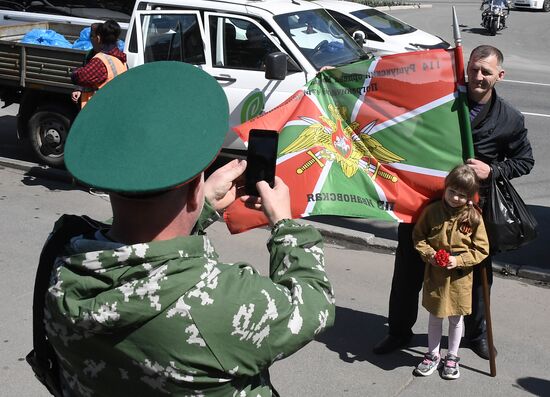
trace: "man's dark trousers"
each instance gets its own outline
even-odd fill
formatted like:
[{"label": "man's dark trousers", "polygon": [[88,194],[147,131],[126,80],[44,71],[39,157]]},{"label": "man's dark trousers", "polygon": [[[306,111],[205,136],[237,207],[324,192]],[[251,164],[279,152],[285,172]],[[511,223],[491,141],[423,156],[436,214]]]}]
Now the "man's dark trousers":
[{"label": "man's dark trousers", "polygon": [[[412,328],[417,320],[419,301],[419,293],[422,289],[424,270],[425,266],[418,252],[414,247],[412,239],[414,224],[400,223],[398,227],[398,246],[396,252],[390,297],[388,321],[389,325],[389,334],[398,337],[408,337],[412,335]],[[481,267],[486,266],[489,284],[492,285],[492,273],[491,256],[474,267],[472,298],[472,314],[464,317],[465,325],[465,338],[473,342],[486,337],[486,331],[482,281],[481,274]]]},{"label": "man's dark trousers", "polygon": [[417,319],[419,299],[419,293],[422,289],[424,270],[425,266],[419,254],[414,248],[412,238],[412,232],[415,224],[400,223],[398,226],[398,244],[396,252],[390,297],[388,321],[389,325],[389,334],[398,337],[408,337],[412,335],[412,328]]}]

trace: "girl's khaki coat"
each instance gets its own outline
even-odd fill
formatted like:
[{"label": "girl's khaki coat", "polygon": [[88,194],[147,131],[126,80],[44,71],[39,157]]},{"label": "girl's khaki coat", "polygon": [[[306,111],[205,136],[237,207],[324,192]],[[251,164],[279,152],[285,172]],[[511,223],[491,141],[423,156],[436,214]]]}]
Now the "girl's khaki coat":
[{"label": "girl's khaki coat", "polygon": [[[457,220],[459,214],[467,209],[466,205],[458,209],[449,207],[442,200],[428,205],[421,215],[413,230],[413,241],[425,264],[422,304],[430,313],[440,318],[457,315],[466,315],[471,313],[473,266],[479,263],[489,255],[489,243],[483,221],[469,233],[465,233],[460,230]],[[457,258],[457,267],[451,270],[430,264],[430,259],[440,249],[444,249]]]}]

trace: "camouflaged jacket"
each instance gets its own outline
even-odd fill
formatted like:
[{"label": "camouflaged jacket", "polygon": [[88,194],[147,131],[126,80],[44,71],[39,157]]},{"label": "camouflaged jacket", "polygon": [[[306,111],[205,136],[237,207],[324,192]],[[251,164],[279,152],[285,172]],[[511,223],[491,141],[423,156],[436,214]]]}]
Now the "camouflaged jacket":
[{"label": "camouflaged jacket", "polygon": [[[279,224],[273,231],[267,245],[270,255],[270,277],[261,276],[250,266],[244,263],[222,264],[208,238],[201,234],[144,244],[124,245],[107,240],[102,229],[94,229],[73,238],[56,260],[46,300],[45,319],[47,333],[59,359],[64,395],[72,396],[267,396],[275,394],[269,380],[268,368],[274,361],[294,353],[334,321],[334,302],[331,286],[326,276],[321,235],[313,228],[288,220]],[[208,205],[201,216],[203,220],[215,213]]]}]

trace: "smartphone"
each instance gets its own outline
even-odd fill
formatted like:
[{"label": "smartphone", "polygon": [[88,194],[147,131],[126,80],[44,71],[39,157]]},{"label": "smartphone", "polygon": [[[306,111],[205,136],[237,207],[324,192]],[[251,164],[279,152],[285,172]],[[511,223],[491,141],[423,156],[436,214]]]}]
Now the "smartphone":
[{"label": "smartphone", "polygon": [[273,188],[274,182],[276,166],[278,139],[278,134],[276,130],[252,129],[249,134],[247,157],[247,167],[245,173],[245,191],[247,195],[259,196],[256,186],[256,182],[264,180]]}]

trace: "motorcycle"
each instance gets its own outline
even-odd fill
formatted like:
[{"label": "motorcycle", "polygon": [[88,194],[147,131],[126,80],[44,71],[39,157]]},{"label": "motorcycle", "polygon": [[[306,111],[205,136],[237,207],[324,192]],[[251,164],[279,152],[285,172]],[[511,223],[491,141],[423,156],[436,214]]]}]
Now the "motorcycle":
[{"label": "motorcycle", "polygon": [[[505,23],[508,16],[510,12],[510,2],[501,0],[492,0],[488,1],[484,1],[481,6],[482,11],[482,26],[488,30],[492,36],[496,35],[497,31],[504,29],[506,27]],[[484,9],[484,5],[488,6]]]}]

